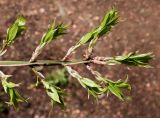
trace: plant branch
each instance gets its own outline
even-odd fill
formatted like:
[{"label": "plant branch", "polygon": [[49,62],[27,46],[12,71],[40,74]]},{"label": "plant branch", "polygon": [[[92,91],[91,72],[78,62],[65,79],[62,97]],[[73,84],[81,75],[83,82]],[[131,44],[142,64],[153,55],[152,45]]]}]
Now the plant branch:
[{"label": "plant branch", "polygon": [[87,63],[91,63],[93,61],[89,60],[85,61],[81,60],[71,61],[65,61],[51,60],[39,60],[35,62],[23,61],[0,61],[0,67],[9,67],[13,66],[11,67],[16,66],[46,66],[61,65],[74,65]]},{"label": "plant branch", "polygon": [[92,59],[86,60],[75,60],[67,61],[51,60],[38,60],[34,62],[24,61],[0,61],[0,67],[13,66],[46,66],[61,65],[65,66],[69,65],[86,64],[92,63],[102,65],[110,65],[123,64],[133,66],[147,67],[145,68],[152,67],[149,64],[149,62],[153,57],[152,53],[148,53],[138,54],[137,52],[135,53],[131,52],[133,53],[126,54],[126,55],[111,57],[96,57]]}]

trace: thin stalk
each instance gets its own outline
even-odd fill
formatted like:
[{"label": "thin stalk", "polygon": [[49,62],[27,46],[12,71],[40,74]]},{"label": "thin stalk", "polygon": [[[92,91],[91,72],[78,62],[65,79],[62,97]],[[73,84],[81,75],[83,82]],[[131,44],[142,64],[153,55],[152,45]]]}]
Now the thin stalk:
[{"label": "thin stalk", "polygon": [[0,67],[6,67],[21,66],[47,66],[60,65],[64,65],[65,66],[70,65],[74,65],[87,63],[91,63],[93,61],[89,60],[85,61],[81,60],[71,61],[64,61],[50,60],[37,60],[36,62],[22,61],[0,61]]}]

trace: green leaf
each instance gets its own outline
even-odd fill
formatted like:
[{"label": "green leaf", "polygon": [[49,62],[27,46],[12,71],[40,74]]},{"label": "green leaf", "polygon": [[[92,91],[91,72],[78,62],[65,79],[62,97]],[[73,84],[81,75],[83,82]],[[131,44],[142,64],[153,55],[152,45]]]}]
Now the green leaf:
[{"label": "green leaf", "polygon": [[98,85],[93,81],[87,78],[83,78],[82,80],[81,78],[81,82],[87,86],[90,87],[101,87]]},{"label": "green leaf", "polygon": [[61,103],[57,90],[53,87],[52,86],[51,91],[47,91],[47,93],[51,98],[52,99],[57,102],[60,103]]},{"label": "green leaf", "polygon": [[16,20],[7,30],[7,36],[5,41],[4,42],[3,47],[8,46],[10,46],[21,33],[21,32],[25,30],[26,28],[25,23],[26,25],[26,20],[23,16],[19,16],[19,18],[18,16]]},{"label": "green leaf", "polygon": [[111,9],[104,17],[99,27],[83,36],[80,40],[79,43],[81,44],[85,44],[91,41],[92,40],[93,40],[99,37],[104,35],[106,33],[110,31],[112,27],[113,26],[118,23],[118,19],[119,17],[117,11],[115,9]]},{"label": "green leaf", "polygon": [[57,87],[51,83],[50,83],[46,80],[42,80],[42,82],[46,90],[47,94],[51,99],[51,102],[54,103],[52,104],[57,103],[63,107],[64,107],[64,103],[63,98],[64,94],[61,89]]},{"label": "green leaf", "polygon": [[103,94],[104,91],[102,87],[92,80],[87,78],[85,78],[81,76],[80,75],[77,71],[73,70],[71,67],[67,66],[66,67],[66,68],[69,74],[73,77],[77,79],[83,88],[84,87],[86,90],[87,88],[88,93],[92,95],[96,98],[98,97],[96,96]]},{"label": "green leaf", "polygon": [[7,31],[7,43],[6,41],[7,45],[9,45],[14,41],[12,40],[16,37],[18,30],[18,25],[17,24],[13,24]]},{"label": "green leaf", "polygon": [[87,43],[91,41],[94,37],[94,36],[93,32],[88,32],[90,33],[85,34],[80,40],[77,44],[78,46],[78,44],[82,45]]},{"label": "green leaf", "polygon": [[123,94],[122,89],[126,89],[131,90],[131,88],[130,84],[126,83],[128,82],[128,75],[125,80],[122,80],[120,79],[116,81],[111,80],[107,78],[102,77],[100,73],[96,71],[93,71],[92,69],[92,71],[94,74],[97,80],[100,81],[100,82],[105,84],[104,89],[103,87],[103,92],[108,91],[109,91],[120,99],[123,100],[124,99],[124,95]]},{"label": "green leaf", "polygon": [[46,45],[46,44],[51,43],[49,42],[56,40],[54,39],[58,39],[56,38],[62,35],[66,34],[67,26],[63,24],[64,23],[58,24],[55,28],[55,20],[53,24],[51,24],[46,33],[45,32],[41,39],[40,43],[32,54],[32,56],[30,60],[30,62],[36,61],[35,60],[42,51]]},{"label": "green leaf", "polygon": [[102,21],[100,25],[96,30],[98,36],[101,36],[110,31],[112,27],[113,26],[117,24],[119,20],[118,12],[113,8],[114,9],[112,9],[108,12],[107,12]]},{"label": "green leaf", "polygon": [[115,86],[111,83],[109,83],[108,90],[116,96],[121,100],[124,100],[123,94],[121,90],[116,86]]},{"label": "green leaf", "polygon": [[106,83],[108,84],[108,90],[113,94],[119,98],[120,100],[124,100],[125,97],[122,91],[124,89],[132,90],[131,89],[131,88],[130,84],[127,83],[128,79],[128,75],[125,80],[120,80],[122,79],[115,81],[111,81],[113,80],[106,79]]},{"label": "green leaf", "polygon": [[129,88],[127,89],[131,90],[131,86],[129,84],[125,83],[121,83],[114,86],[117,86],[119,88]]},{"label": "green leaf", "polygon": [[113,64],[111,65],[118,64],[124,64],[138,66],[142,67],[146,67],[146,68],[151,66],[148,64],[149,62],[153,57],[152,53],[148,53],[138,54],[138,52],[133,53],[133,52],[126,55],[118,56],[113,57],[113,58],[106,61],[108,65],[109,64]]},{"label": "green leaf", "polygon": [[114,9],[112,9],[108,12],[107,12],[99,26],[93,30],[87,33],[77,42],[75,46],[71,47],[71,49],[69,49],[69,53],[71,53],[75,50],[82,45],[89,43],[90,43],[89,45],[90,51],[92,47],[93,48],[95,44],[97,41],[97,39],[105,34],[110,31],[113,26],[118,23],[118,18],[119,20],[118,12]]},{"label": "green leaf", "polygon": [[117,86],[119,88],[123,89],[128,88],[126,89],[131,90],[131,86],[132,85],[128,84],[128,77],[127,75],[125,80],[121,80],[121,79],[115,82],[114,81],[115,86]]},{"label": "green leaf", "polygon": [[20,86],[18,85],[20,84],[16,84],[11,82],[9,82],[4,83],[7,84],[5,86],[9,87],[7,88],[12,88]]},{"label": "green leaf", "polygon": [[88,90],[88,93],[97,98],[97,96],[103,94],[104,91],[103,91],[102,87],[97,84],[93,81],[87,78],[84,78],[79,81],[82,86]]},{"label": "green leaf", "polygon": [[48,30],[43,36],[41,40],[40,45],[42,45],[44,43],[49,43],[54,40],[58,37],[64,34],[66,34],[66,32],[67,26],[63,24],[64,23],[58,24],[55,28],[55,22],[52,24],[51,24],[49,28],[48,29]]},{"label": "green leaf", "polygon": [[16,89],[17,86],[18,88],[19,84],[17,84],[10,82],[7,81],[8,78],[1,78],[2,84],[3,87],[5,91],[8,95],[10,100],[8,101],[10,102],[6,102],[10,105],[13,105],[16,109],[18,106],[20,101],[21,102],[27,102],[27,100],[19,94],[17,90]]}]

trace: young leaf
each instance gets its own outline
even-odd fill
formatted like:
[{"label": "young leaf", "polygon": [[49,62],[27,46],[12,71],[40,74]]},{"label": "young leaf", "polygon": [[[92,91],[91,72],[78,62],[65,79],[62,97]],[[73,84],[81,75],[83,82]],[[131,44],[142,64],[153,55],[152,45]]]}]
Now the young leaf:
[{"label": "young leaf", "polygon": [[18,93],[18,91],[12,88],[7,88],[7,94],[9,95],[10,99],[10,101],[6,103],[8,103],[8,105],[13,105],[16,109],[18,106],[19,102],[27,102],[27,100]]},{"label": "young leaf", "polygon": [[82,45],[87,43],[90,42],[90,41],[95,39],[101,36],[102,36],[111,30],[112,26],[113,26],[118,23],[118,19],[119,17],[117,11],[115,9],[111,9],[104,17],[99,27],[83,36],[77,44],[81,44]]},{"label": "young leaf", "polygon": [[97,84],[93,81],[87,78],[84,78],[79,81],[82,86],[88,90],[89,94],[90,94],[95,97],[97,98],[97,96],[102,94],[103,92],[103,91],[102,87]]},{"label": "young leaf", "polygon": [[57,87],[51,83],[50,83],[46,80],[42,80],[42,82],[46,90],[47,94],[51,99],[51,102],[54,103],[52,104],[57,103],[63,107],[64,107],[64,103],[63,98],[64,94],[61,89]]},{"label": "young leaf", "polygon": [[73,70],[71,67],[67,66],[66,68],[70,75],[78,80],[81,85],[86,89],[87,89],[88,93],[97,98],[98,95],[103,94],[104,91],[101,86],[100,86],[94,82],[94,81],[87,78],[84,78],[81,76],[80,75],[77,71]]},{"label": "young leaf", "polygon": [[124,96],[121,90],[122,89],[120,89],[116,86],[111,83],[109,83],[108,90],[116,96],[121,100],[125,99],[124,98]]},{"label": "young leaf", "polygon": [[19,16],[19,18],[18,16],[16,20],[7,30],[7,36],[4,42],[3,47],[8,46],[10,46],[15,40],[18,35],[19,37],[19,34],[22,34],[20,33],[26,29],[25,23],[26,25],[26,20],[23,16]]},{"label": "young leaf", "polygon": [[99,81],[100,81],[105,84],[105,86],[103,90],[106,91],[106,90],[111,92],[112,93],[120,99],[123,100],[124,99],[124,95],[123,94],[122,89],[126,89],[131,90],[131,88],[130,84],[127,83],[128,79],[128,75],[124,81],[120,79],[121,80],[113,81],[107,78],[103,78],[99,72],[91,70],[92,72],[92,74],[94,74],[96,79]]},{"label": "young leaf", "polygon": [[83,36],[77,44],[78,45],[82,45],[87,43],[91,41],[94,37],[95,33],[92,31],[90,32],[89,32]]},{"label": "young leaf", "polygon": [[108,60],[107,59],[107,63],[112,65],[117,64],[124,64],[137,66],[146,67],[150,67],[148,63],[149,63],[149,62],[153,57],[152,53],[148,53],[138,54],[138,52],[134,52],[136,53],[130,53],[126,55],[118,56],[116,56]]},{"label": "young leaf", "polygon": [[102,21],[98,27],[90,32],[89,32],[82,37],[76,44],[76,45],[71,47],[68,51],[66,55],[63,59],[64,60],[73,52],[79,47],[82,45],[89,43],[91,44],[89,44],[89,48],[88,50],[90,54],[99,37],[103,36],[105,34],[110,31],[113,26],[118,23],[118,19],[119,19],[118,13],[115,9],[111,9],[104,17]]},{"label": "young leaf", "polygon": [[42,45],[44,43],[49,43],[54,40],[58,37],[64,34],[66,34],[67,26],[63,24],[64,23],[58,24],[55,28],[55,22],[52,24],[51,24],[48,30],[43,36],[41,40],[40,45]]},{"label": "young leaf", "polygon": [[121,80],[114,81],[107,79],[105,80],[107,80],[106,83],[108,83],[108,91],[109,91],[116,96],[121,100],[124,100],[125,97],[122,91],[124,89],[125,89],[131,90],[131,88],[130,84],[127,83],[128,79],[128,75],[124,81],[120,79]]},{"label": "young leaf", "polygon": [[112,9],[107,13],[106,14],[103,19],[100,25],[96,30],[96,32],[99,32],[97,33],[99,37],[100,36],[101,36],[110,31],[112,27],[118,23],[119,19],[118,13],[114,8]]},{"label": "young leaf", "polygon": [[18,88],[19,84],[17,84],[10,82],[7,81],[8,78],[5,76],[1,76],[1,79],[2,85],[5,91],[5,93],[7,93],[10,99],[8,103],[7,101],[8,105],[13,105],[16,109],[18,106],[20,101],[21,102],[27,102],[27,100],[19,94],[17,90],[16,89],[17,86]]},{"label": "young leaf", "polygon": [[35,61],[35,60],[42,51],[46,44],[51,43],[49,42],[56,40],[54,39],[58,39],[56,38],[62,35],[66,34],[67,26],[63,24],[64,23],[58,24],[55,28],[55,20],[53,24],[51,24],[46,33],[45,32],[41,39],[40,43],[37,47],[33,53],[31,58],[30,61],[31,62]]},{"label": "young leaf", "polygon": [[85,85],[91,87],[101,87],[98,85],[93,81],[87,78],[83,78],[82,80],[81,78],[81,82]]}]

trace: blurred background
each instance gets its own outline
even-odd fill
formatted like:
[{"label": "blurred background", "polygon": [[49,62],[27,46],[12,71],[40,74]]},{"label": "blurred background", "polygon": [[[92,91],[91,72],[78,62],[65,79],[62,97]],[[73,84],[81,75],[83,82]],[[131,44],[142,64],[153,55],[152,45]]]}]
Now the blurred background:
[{"label": "blurred background", "polygon": [[[66,107],[63,111],[57,105],[53,109],[49,103],[49,99],[44,90],[43,87],[37,88],[32,88],[31,85],[36,82],[35,78],[29,67],[0,68],[2,70],[7,74],[13,74],[12,81],[17,82],[22,82],[20,89],[21,93],[26,97],[29,97],[29,103],[22,103],[19,111],[15,111],[13,108],[5,106],[5,110],[0,113],[0,118],[160,118],[160,55],[159,51],[160,47],[160,0],[0,0],[0,39],[1,43],[5,36],[7,27],[14,21],[17,15],[23,14],[27,19],[27,30],[24,35],[20,37],[1,59],[2,60],[29,60],[33,51],[38,44],[43,34],[47,29],[48,25],[56,18],[58,22],[64,22],[69,24],[69,29],[66,35],[53,43],[48,45],[38,59],[61,59],[65,54],[69,47],[75,44],[84,34],[97,26],[108,9],[114,7],[119,11],[121,22],[116,26],[113,29],[109,34],[99,40],[95,48],[94,55],[101,56],[111,56],[120,55],[127,52],[134,51],[138,51],[143,53],[152,51],[155,57],[151,63],[154,67],[150,69],[138,68],[139,67],[113,66],[95,66],[94,68],[103,74],[108,76],[114,80],[124,78],[127,73],[129,76],[129,82],[132,86],[132,90],[130,94],[131,98],[127,101],[123,102],[111,95],[107,96],[103,96],[100,98],[98,103],[92,98],[88,99],[87,95],[87,91],[80,86],[75,79],[70,80],[69,84],[65,88],[68,94],[65,99]],[[82,75],[92,77],[84,67],[84,65],[80,65],[79,67],[75,67]],[[78,54],[74,55],[75,58],[81,58],[85,47],[78,50]],[[49,67],[43,71],[46,74],[59,67]],[[7,100],[7,97],[0,96],[0,100]],[[0,91],[3,92],[2,86],[0,87]]]}]

